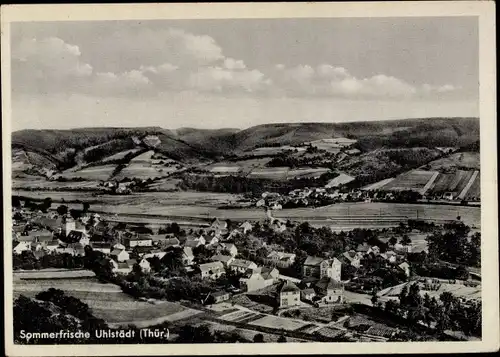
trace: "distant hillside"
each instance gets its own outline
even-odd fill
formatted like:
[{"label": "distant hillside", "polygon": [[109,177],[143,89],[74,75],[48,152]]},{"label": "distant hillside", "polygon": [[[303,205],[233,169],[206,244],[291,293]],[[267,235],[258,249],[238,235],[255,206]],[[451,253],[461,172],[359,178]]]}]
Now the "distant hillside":
[{"label": "distant hillside", "polygon": [[[215,159],[264,146],[297,145],[316,140],[343,137],[358,140],[354,145],[365,154],[381,149],[427,148],[433,151],[435,147],[454,147],[464,151],[475,151],[479,149],[479,118],[430,118],[346,123],[291,123],[258,125],[244,130],[232,129],[207,130],[188,128],[169,130],[158,127],[130,128],[88,128],[68,130],[23,130],[12,133],[12,147],[32,156],[33,163],[28,164],[43,170],[55,168],[60,170],[97,163],[104,158],[123,152],[140,148],[148,148],[150,140],[142,141],[147,136],[154,138],[155,145],[154,150],[172,159],[185,163],[195,163],[209,159]],[[348,172],[357,173],[356,165],[365,166],[379,166],[377,162],[381,162],[382,166],[396,169],[398,165],[396,154],[392,153],[381,157],[364,156],[360,159],[346,162]],[[433,154],[426,153],[422,165],[433,159]],[[20,155],[23,159],[26,164],[26,155]],[[411,160],[411,156],[403,160]]]}]

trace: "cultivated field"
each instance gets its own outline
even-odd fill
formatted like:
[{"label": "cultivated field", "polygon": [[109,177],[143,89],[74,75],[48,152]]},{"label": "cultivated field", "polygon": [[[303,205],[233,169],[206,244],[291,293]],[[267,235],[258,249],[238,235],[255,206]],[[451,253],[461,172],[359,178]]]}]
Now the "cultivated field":
[{"label": "cultivated field", "polygon": [[256,320],[249,323],[250,325],[254,325],[272,328],[288,330],[291,331],[296,330],[308,324],[307,323],[295,320],[273,316],[268,315]]},{"label": "cultivated field", "polygon": [[98,181],[70,181],[64,182],[52,181],[48,181],[42,178],[38,179],[30,179],[28,180],[24,179],[20,180],[14,179],[12,181],[12,189],[34,189],[55,190],[59,190],[92,189],[98,189],[100,182]]},{"label": "cultivated field", "polygon": [[393,191],[411,190],[418,191],[422,193],[426,190],[429,182],[429,187],[432,183],[431,180],[435,180],[438,175],[438,173],[434,171],[413,170],[398,176],[393,180],[388,183],[381,188],[382,190]]},{"label": "cultivated field", "polygon": [[330,181],[325,187],[328,188],[338,187],[338,186],[346,184],[354,180],[355,178],[351,176],[341,173],[341,174]]},{"label": "cultivated field", "polygon": [[261,178],[277,180],[286,180],[289,169],[288,167],[272,167],[270,168],[260,168],[252,170],[248,176],[246,177],[253,178]]},{"label": "cultivated field", "polygon": [[113,172],[117,165],[101,165],[97,166],[88,167],[78,171],[70,171],[68,170],[62,173],[62,176],[66,178],[73,178],[80,177],[86,180],[95,181],[104,181],[108,180],[111,176]]},{"label": "cultivated field", "polygon": [[56,269],[50,268],[52,269],[30,270],[15,270],[13,273],[13,278],[17,280],[30,279],[28,280],[45,279],[56,279],[87,278],[95,277],[95,273],[89,270],[63,269]]},{"label": "cultivated field", "polygon": [[[200,219],[206,219],[216,217],[223,219],[240,220],[262,220],[266,218],[265,210],[256,208],[230,209],[217,209],[220,205],[235,202],[242,196],[229,194],[198,192],[163,192],[137,193],[123,196],[109,195],[89,196],[88,193],[77,192],[24,191],[16,189],[13,194],[40,199],[51,197],[55,203],[60,203],[63,198],[69,208],[74,207],[69,202],[76,200],[90,202],[92,211],[114,214],[138,214],[146,216],[158,216],[175,219],[187,219],[191,218]],[[460,216],[464,223],[473,226],[480,227],[481,207],[445,205],[371,202],[361,202],[359,203],[341,203],[315,208],[299,208],[278,210],[273,213],[274,217],[299,221],[303,220],[320,222],[324,225],[337,226],[363,223],[369,225],[378,226],[379,222],[393,222],[392,226],[397,224],[408,219],[420,219],[440,221],[453,220]],[[74,206],[81,209],[81,203]]]},{"label": "cultivated field", "polygon": [[188,309],[176,303],[165,301],[158,301],[154,304],[136,300],[122,292],[118,286],[111,284],[105,284],[101,283],[95,278],[84,278],[80,279],[60,279],[14,280],[14,298],[17,298],[20,294],[30,297],[34,297],[40,292],[51,288],[61,289],[67,294],[79,299],[89,305],[96,317],[102,318],[112,327],[126,326],[132,323],[138,327],[144,327],[158,324],[165,321],[173,321],[192,316],[200,312],[196,310]]},{"label": "cultivated field", "polygon": [[325,173],[329,172],[331,170],[324,168],[310,168],[304,167],[306,168],[294,169],[290,169],[287,173],[286,179],[299,178],[316,178],[320,176]]},{"label": "cultivated field", "polygon": [[429,168],[431,170],[447,170],[455,168],[466,168],[478,170],[480,169],[480,153],[476,152],[462,152],[458,153],[455,153],[449,156],[434,161],[424,166]]},{"label": "cultivated field", "polygon": [[380,189],[395,179],[393,178],[388,178],[369,185],[363,187],[362,190],[368,191],[371,190],[376,190]]},{"label": "cultivated field", "polygon": [[112,161],[119,160],[123,159],[126,155],[130,154],[134,154],[140,150],[141,149],[129,149],[131,150],[126,150],[107,157],[101,160],[101,162],[106,163]]},{"label": "cultivated field", "polygon": [[322,139],[313,141],[307,144],[310,144],[315,147],[319,149],[334,153],[339,152],[341,148],[349,146],[355,143],[357,141],[352,139],[344,138],[333,138],[329,139]]},{"label": "cultivated field", "polygon": [[[462,297],[468,299],[481,299],[481,285],[474,287],[470,286],[466,286],[462,284],[452,284],[445,282],[441,281],[440,285],[438,290],[425,290],[425,284],[419,284],[420,288],[420,292],[422,296],[426,293],[431,297],[435,297],[439,300],[439,296],[444,292],[450,292],[454,295],[458,297]],[[378,293],[379,296],[388,298],[393,297],[398,297],[405,285],[409,286],[412,282],[401,284],[382,290]]]}]

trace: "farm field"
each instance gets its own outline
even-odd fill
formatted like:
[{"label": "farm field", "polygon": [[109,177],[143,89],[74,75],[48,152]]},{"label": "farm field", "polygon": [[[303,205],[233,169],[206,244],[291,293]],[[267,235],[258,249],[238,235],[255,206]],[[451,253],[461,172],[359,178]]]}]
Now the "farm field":
[{"label": "farm field", "polygon": [[305,149],[307,148],[298,147],[294,147],[286,145],[278,147],[265,147],[257,148],[251,151],[251,152],[254,156],[271,155],[276,155],[284,151],[289,150],[295,151],[296,150],[299,152],[307,150]]},{"label": "farm field", "polygon": [[143,163],[132,162],[114,177],[115,179],[120,180],[124,178],[133,178],[144,179],[160,177],[166,176],[170,172],[176,168],[163,168],[161,169],[150,166],[147,166]]},{"label": "farm field", "polygon": [[[452,284],[441,282],[440,286],[438,290],[424,290],[425,286],[423,284],[419,284],[421,289],[420,292],[422,296],[426,293],[432,298],[433,297],[439,298],[440,295],[444,292],[450,292],[454,295],[458,297],[463,297],[469,299],[481,299],[481,284],[476,287],[468,286],[461,284]],[[401,284],[381,290],[378,295],[381,297],[389,298],[398,296],[405,285],[410,285],[412,282]]]},{"label": "farm field", "polygon": [[480,175],[478,175],[475,179],[472,185],[467,192],[465,196],[465,199],[469,201],[480,201],[481,197],[481,190],[480,192],[481,184]]},{"label": "farm field", "polygon": [[287,174],[290,168],[286,167],[274,167],[272,168],[260,168],[252,170],[248,176],[246,177],[253,178],[262,178],[278,180],[284,180],[287,178]]},{"label": "farm field", "polygon": [[[191,218],[206,219],[216,217],[235,220],[260,220],[265,219],[266,215],[264,210],[256,208],[232,209],[216,209],[223,203],[234,202],[242,197],[238,195],[215,193],[191,192],[162,192],[140,193],[122,196],[112,195],[101,195],[94,197],[90,196],[86,193],[77,192],[26,191],[16,190],[12,194],[39,199],[50,197],[59,204],[63,198],[71,209],[69,202],[78,200],[91,203],[91,211],[101,212],[111,214],[137,214],[154,216]],[[481,223],[481,207],[445,205],[370,202],[341,203],[315,208],[298,208],[278,210],[273,213],[274,217],[293,220],[324,221],[326,225],[334,225],[336,219],[341,224],[345,224],[346,220],[354,222],[364,221],[368,224],[375,224],[379,221],[402,221],[408,219],[422,219],[439,221],[448,220],[455,220],[458,215],[467,225],[479,227]],[[81,204],[77,203],[75,207],[81,208]]]},{"label": "farm field", "polygon": [[426,165],[430,170],[448,170],[454,168],[466,168],[471,169],[480,170],[480,153],[476,152],[458,152],[448,156],[431,162]]},{"label": "farm field", "polygon": [[66,189],[70,190],[81,189],[98,189],[100,182],[98,181],[70,181],[64,182],[52,181],[48,181],[44,179],[34,180],[29,180],[21,179],[23,180],[13,179],[12,182],[12,189],[33,189],[56,190],[62,190]]},{"label": "farm field", "polygon": [[341,173],[340,175],[334,178],[326,185],[324,186],[327,188],[337,187],[341,185],[346,184],[354,180],[355,178],[351,176]]},{"label": "farm field", "polygon": [[157,324],[166,321],[173,321],[192,316],[201,312],[197,310],[188,309],[176,303],[165,301],[159,301],[155,304],[136,300],[122,292],[118,286],[111,284],[105,284],[101,283],[95,278],[88,278],[84,279],[55,279],[33,280],[14,280],[14,299],[22,294],[29,297],[35,297],[38,292],[46,290],[52,287],[63,290],[69,295],[73,296],[81,300],[89,306],[97,317],[102,318],[112,327],[118,327],[122,325],[134,324],[138,327],[144,327]]},{"label": "farm field", "polygon": [[224,173],[233,174],[237,173],[241,170],[240,166],[234,163],[218,163],[213,165],[212,165],[207,168],[210,172],[217,173]]},{"label": "farm field", "polygon": [[250,325],[254,325],[272,328],[288,330],[291,331],[296,330],[308,324],[308,323],[303,322],[275,316],[268,315],[257,320],[256,320],[249,323]]},{"label": "farm field", "polygon": [[108,180],[111,176],[117,165],[113,165],[107,164],[109,165],[104,165],[88,167],[81,170],[75,171],[70,171],[68,170],[62,173],[62,176],[66,178],[73,178],[80,177],[86,180],[97,181],[103,181]]},{"label": "farm field", "polygon": [[385,179],[363,187],[362,190],[368,191],[371,190],[376,190],[380,189],[395,179],[393,178],[387,178],[389,179]]},{"label": "farm field", "polygon": [[130,149],[128,150],[122,151],[113,155],[107,157],[101,160],[102,163],[106,163],[112,161],[123,159],[126,155],[130,154],[134,154],[139,151],[141,150],[139,149]]},{"label": "farm field", "polygon": [[434,194],[442,194],[446,192],[452,192],[456,197],[460,194],[474,174],[474,171],[457,170],[455,173],[445,174],[440,174],[435,184],[431,189],[430,192]]},{"label": "farm field", "polygon": [[424,193],[426,187],[429,182],[437,177],[438,173],[434,171],[413,170],[398,176],[393,180],[388,183],[381,188],[383,190],[392,190],[396,191],[409,190],[416,190]]},{"label": "farm field", "polygon": [[287,173],[286,179],[301,178],[316,178],[327,172],[331,171],[330,170],[325,168],[302,168],[298,169],[290,169]]},{"label": "farm field", "polygon": [[67,269],[43,269],[39,270],[15,270],[13,273],[13,279],[55,279],[62,278],[66,279],[77,278],[86,278],[95,277],[95,273],[89,270],[79,269],[78,270],[74,269],[69,270]]}]

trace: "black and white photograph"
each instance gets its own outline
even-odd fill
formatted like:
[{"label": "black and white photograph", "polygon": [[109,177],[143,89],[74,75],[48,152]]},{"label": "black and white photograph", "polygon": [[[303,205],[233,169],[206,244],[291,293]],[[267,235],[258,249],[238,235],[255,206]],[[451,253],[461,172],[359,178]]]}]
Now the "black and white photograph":
[{"label": "black and white photograph", "polygon": [[[343,16],[319,14],[315,16],[280,16],[274,3],[274,16],[214,16],[209,4],[168,17],[169,4],[154,18],[124,10],[130,5],[108,5],[109,19],[67,15],[51,20],[50,15],[24,19],[2,7],[2,94],[3,108],[4,222],[7,334],[14,355],[32,354],[75,355],[83,345],[95,345],[141,355],[150,344],[154,353],[181,354],[196,351],[224,354],[224,345],[234,351],[314,351],[315,342],[325,351],[371,351],[382,351],[419,342],[442,347],[441,351],[470,346],[475,351],[498,347],[498,252],[496,170],[496,116],[494,100],[494,9],[491,3],[468,4],[471,13],[405,15],[348,11]],[[99,5],[83,5],[88,14],[99,10]],[[339,11],[350,4],[334,4]]]}]

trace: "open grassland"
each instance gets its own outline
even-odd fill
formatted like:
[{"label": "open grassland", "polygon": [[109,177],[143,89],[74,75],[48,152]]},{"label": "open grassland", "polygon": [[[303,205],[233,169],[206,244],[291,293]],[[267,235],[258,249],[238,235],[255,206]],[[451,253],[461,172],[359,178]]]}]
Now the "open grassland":
[{"label": "open grassland", "polygon": [[99,166],[93,166],[85,168],[81,170],[75,171],[67,171],[63,172],[62,177],[69,179],[73,178],[80,177],[86,180],[95,181],[103,181],[108,180],[111,176],[117,165],[101,165]]},{"label": "open grassland", "polygon": [[327,185],[324,186],[328,188],[338,187],[338,186],[346,184],[354,180],[355,178],[351,176],[341,173],[340,175],[336,177],[329,181]]},{"label": "open grassland", "polygon": [[341,148],[349,146],[357,142],[354,140],[346,138],[332,138],[330,139],[322,139],[313,141],[308,143],[309,144],[321,150],[323,150],[334,153],[339,152]]},{"label": "open grassland", "polygon": [[160,169],[152,166],[148,166],[143,163],[132,163],[132,162],[123,169],[116,175],[115,179],[120,180],[126,178],[133,178],[144,179],[162,177],[168,175],[170,170],[165,169],[165,170],[160,171]]}]

